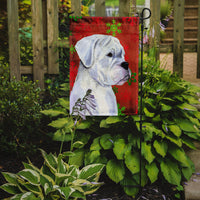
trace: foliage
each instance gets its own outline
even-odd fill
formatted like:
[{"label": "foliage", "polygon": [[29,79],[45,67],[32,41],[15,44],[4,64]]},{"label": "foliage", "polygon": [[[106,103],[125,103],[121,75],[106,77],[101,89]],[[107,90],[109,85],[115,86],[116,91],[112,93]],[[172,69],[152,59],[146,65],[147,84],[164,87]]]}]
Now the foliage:
[{"label": "foliage", "polygon": [[86,199],[86,195],[94,192],[103,184],[98,182],[100,174],[103,169],[104,165],[100,164],[92,164],[85,167],[80,170],[76,166],[67,164],[63,159],[66,157],[65,153],[61,154],[57,156],[52,154],[53,153],[48,154],[41,149],[44,160],[44,163],[40,169],[35,166],[29,161],[29,163],[24,163],[24,169],[16,174],[8,173],[4,172],[2,173],[8,183],[4,184],[0,188],[13,195],[12,199],[33,199],[44,200],[67,199],[76,199],[80,198],[82,199]]},{"label": "foliage", "polygon": [[[140,116],[128,116],[89,118],[77,127],[77,139],[82,142],[73,153],[75,154],[74,159],[70,160],[71,164],[75,163],[79,166],[95,163],[101,163],[106,164],[106,172],[109,178],[122,186],[127,194],[134,197],[138,192],[138,188],[133,186],[140,184],[140,138],[142,138],[141,145],[142,149],[141,154],[141,185],[152,184],[158,181],[164,184],[170,184],[180,190],[182,189],[181,182],[189,179],[194,171],[194,166],[192,162],[185,153],[184,148],[196,149],[192,141],[200,140],[200,121],[200,114],[194,105],[199,103],[196,94],[200,89],[181,79],[175,74],[163,69],[159,68],[159,62],[156,62],[151,50],[149,56],[144,59],[143,100],[142,135],[140,131]],[[59,106],[53,110],[45,111],[49,115],[57,118],[49,124],[57,129],[53,139],[67,141],[71,141],[70,128],[74,122],[67,118],[69,102],[61,98],[59,101]],[[61,129],[66,133],[63,139]]]},{"label": "foliage", "polygon": [[1,66],[0,73],[0,134],[0,147],[1,151],[8,152],[13,152],[17,153],[22,152],[32,151],[32,147],[33,148],[29,142],[32,135],[36,129],[39,124],[41,105],[40,95],[41,91],[37,86],[37,84],[26,80],[26,78],[22,78],[22,81],[18,81],[14,80],[10,81],[9,78],[9,66],[5,64]]}]

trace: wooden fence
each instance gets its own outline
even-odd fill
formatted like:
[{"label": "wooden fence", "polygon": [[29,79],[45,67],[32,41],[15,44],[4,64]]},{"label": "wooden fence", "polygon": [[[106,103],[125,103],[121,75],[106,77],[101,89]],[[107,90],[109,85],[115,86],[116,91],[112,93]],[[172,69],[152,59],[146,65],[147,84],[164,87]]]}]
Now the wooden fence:
[{"label": "wooden fence", "polygon": [[[69,41],[58,41],[58,4],[59,0],[32,0],[32,33],[33,55],[33,66],[21,66],[20,61],[20,45],[18,28],[19,30],[18,13],[18,0],[7,0],[8,18],[9,49],[10,65],[10,73],[11,79],[15,76],[17,80],[21,80],[21,74],[33,74],[33,80],[39,80],[39,84],[41,88],[44,88],[44,74],[59,74],[59,66],[58,62],[59,56],[59,52],[55,50],[61,45],[65,44],[65,48],[69,48]],[[183,33],[184,25],[183,21],[184,5],[184,0],[174,0],[174,41],[173,45],[174,59],[174,71],[178,72],[182,77],[183,73],[183,54],[184,50],[183,43]],[[158,58],[160,50],[160,29],[159,25],[160,19],[160,7],[159,0],[151,0],[151,8],[152,14],[150,26],[153,27],[155,32],[153,38],[150,38],[150,46],[154,46],[157,51],[156,57]],[[136,6],[136,0],[119,0],[119,16],[132,16]],[[197,68],[197,77],[200,78],[200,0],[198,0],[199,4],[198,37],[197,51],[198,55]],[[105,0],[95,0],[95,4],[96,16],[105,16]],[[71,0],[71,6],[74,16],[81,16],[81,0]]]}]

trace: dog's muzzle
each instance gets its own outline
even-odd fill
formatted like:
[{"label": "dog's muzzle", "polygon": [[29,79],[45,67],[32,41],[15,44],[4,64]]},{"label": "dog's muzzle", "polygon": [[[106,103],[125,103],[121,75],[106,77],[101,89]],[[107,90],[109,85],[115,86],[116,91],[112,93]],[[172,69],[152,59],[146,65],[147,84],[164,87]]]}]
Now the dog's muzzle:
[{"label": "dog's muzzle", "polygon": [[125,69],[126,70],[128,70],[129,64],[128,62],[122,62],[121,65],[121,67]]}]

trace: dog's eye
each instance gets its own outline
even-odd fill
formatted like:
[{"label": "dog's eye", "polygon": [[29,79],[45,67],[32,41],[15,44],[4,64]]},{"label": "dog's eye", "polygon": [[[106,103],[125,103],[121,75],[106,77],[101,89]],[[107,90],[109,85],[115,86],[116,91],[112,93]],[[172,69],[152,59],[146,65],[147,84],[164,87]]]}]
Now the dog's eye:
[{"label": "dog's eye", "polygon": [[111,52],[107,54],[108,57],[112,57],[113,55]]}]

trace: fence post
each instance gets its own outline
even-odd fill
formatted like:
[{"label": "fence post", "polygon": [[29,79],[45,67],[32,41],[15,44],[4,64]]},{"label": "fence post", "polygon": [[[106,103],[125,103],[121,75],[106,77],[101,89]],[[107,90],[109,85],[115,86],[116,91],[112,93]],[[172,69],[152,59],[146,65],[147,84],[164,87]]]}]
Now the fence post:
[{"label": "fence post", "polygon": [[200,78],[200,0],[198,2],[198,7],[199,5],[198,10],[198,32],[197,41],[198,39],[197,44],[197,78]]},{"label": "fence post", "polygon": [[152,15],[151,14],[150,23],[150,37],[149,41],[150,45],[150,48],[155,48],[155,56],[156,60],[159,60],[160,52],[160,0],[151,0],[150,3],[150,7]]},{"label": "fence post", "polygon": [[43,90],[44,86],[44,57],[43,38],[43,33],[42,6],[42,0],[32,0],[32,34],[33,52],[33,75],[34,81],[39,80],[39,85]]},{"label": "fence post", "polygon": [[173,36],[174,40],[173,49],[173,72],[176,72],[181,77],[183,77],[183,60],[184,42],[184,10],[185,0],[174,0],[174,29]]},{"label": "fence post", "polygon": [[120,0],[119,3],[119,16],[123,17],[124,16],[130,16],[130,9],[131,11],[130,6],[130,0]]},{"label": "fence post", "polygon": [[7,2],[8,20],[8,27],[9,45],[9,53],[10,71],[10,79],[16,78],[16,80],[21,80],[20,65],[20,47],[19,34],[18,30],[19,30],[18,11],[18,0],[8,0]]},{"label": "fence post", "polygon": [[47,3],[47,43],[48,61],[48,74],[58,74],[59,72],[59,65],[58,61],[59,57],[59,52],[57,48],[58,34],[58,1],[52,0],[48,0]]},{"label": "fence post", "polygon": [[71,3],[71,9],[73,13],[74,11],[73,15],[76,16],[81,16],[81,0],[72,0]]},{"label": "fence post", "polygon": [[105,0],[95,0],[95,16],[102,16],[100,17],[105,16],[106,16],[106,13]]}]

